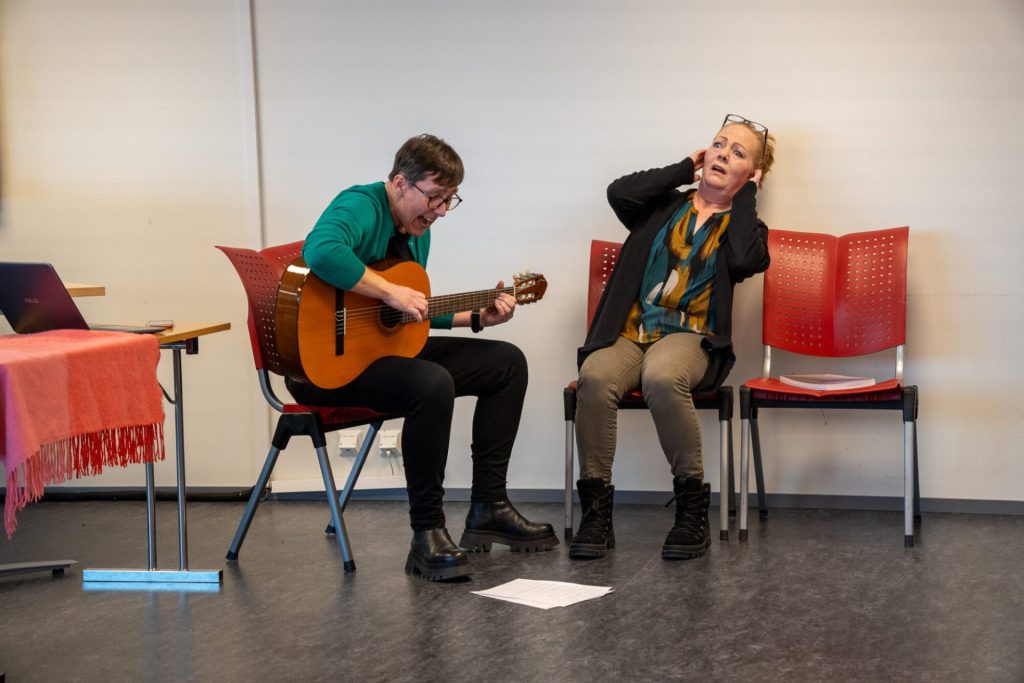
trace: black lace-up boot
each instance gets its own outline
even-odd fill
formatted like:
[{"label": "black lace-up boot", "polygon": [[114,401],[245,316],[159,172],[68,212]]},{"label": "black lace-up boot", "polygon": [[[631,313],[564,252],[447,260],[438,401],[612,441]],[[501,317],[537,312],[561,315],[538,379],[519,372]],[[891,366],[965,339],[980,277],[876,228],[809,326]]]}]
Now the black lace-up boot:
[{"label": "black lace-up boot", "polygon": [[531,522],[520,514],[507,498],[495,501],[483,502],[472,502],[467,516],[465,530],[459,545],[469,552],[489,552],[493,543],[508,545],[512,552],[549,550],[560,543],[551,524]]},{"label": "black lace-up boot", "polygon": [[675,477],[673,482],[675,495],[666,506],[676,502],[675,524],[668,534],[662,549],[662,559],[690,559],[705,555],[710,543],[708,512],[710,504],[710,485],[694,477],[687,478]]},{"label": "black lace-up boot", "polygon": [[600,477],[577,480],[577,488],[583,512],[579,529],[572,539],[569,556],[575,559],[592,559],[604,557],[616,545],[613,527],[613,508],[614,486],[607,485]]}]

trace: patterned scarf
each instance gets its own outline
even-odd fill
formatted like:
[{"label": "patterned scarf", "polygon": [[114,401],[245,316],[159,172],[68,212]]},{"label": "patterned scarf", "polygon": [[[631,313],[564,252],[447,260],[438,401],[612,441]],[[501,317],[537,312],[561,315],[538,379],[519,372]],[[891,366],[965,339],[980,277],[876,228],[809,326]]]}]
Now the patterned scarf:
[{"label": "patterned scarf", "polygon": [[641,285],[640,296],[631,309],[621,334],[640,343],[649,343],[675,332],[690,332],[706,335],[715,333],[714,281],[716,269],[717,252],[730,219],[729,212],[716,213],[708,219],[703,229],[698,230],[696,225],[697,211],[691,200],[677,210],[661,229],[655,239]]}]

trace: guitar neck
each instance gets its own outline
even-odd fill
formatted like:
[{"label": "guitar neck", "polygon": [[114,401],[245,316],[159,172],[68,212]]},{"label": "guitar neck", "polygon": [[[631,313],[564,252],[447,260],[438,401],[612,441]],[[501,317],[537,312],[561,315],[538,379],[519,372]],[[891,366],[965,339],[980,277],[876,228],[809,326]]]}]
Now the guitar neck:
[{"label": "guitar neck", "polygon": [[[506,287],[502,288],[490,289],[447,295],[428,297],[428,310],[427,317],[432,318],[445,316],[461,312],[477,310],[492,305],[499,294],[504,293],[515,295],[515,287]],[[413,321],[413,317],[407,314],[403,314],[401,321],[406,322]]]}]

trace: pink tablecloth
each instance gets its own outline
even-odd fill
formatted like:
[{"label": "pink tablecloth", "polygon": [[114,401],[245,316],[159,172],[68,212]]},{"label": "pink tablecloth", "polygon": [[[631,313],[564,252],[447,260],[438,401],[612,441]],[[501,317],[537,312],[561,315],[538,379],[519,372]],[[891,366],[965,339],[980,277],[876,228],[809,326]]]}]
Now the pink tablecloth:
[{"label": "pink tablecloth", "polygon": [[98,474],[107,466],[154,461],[164,458],[162,395],[154,372],[159,359],[159,343],[154,336],[95,331],[61,330],[36,334],[0,336],[0,462],[6,469],[5,527],[9,538],[16,527],[16,512],[42,496],[46,485],[85,475]]}]

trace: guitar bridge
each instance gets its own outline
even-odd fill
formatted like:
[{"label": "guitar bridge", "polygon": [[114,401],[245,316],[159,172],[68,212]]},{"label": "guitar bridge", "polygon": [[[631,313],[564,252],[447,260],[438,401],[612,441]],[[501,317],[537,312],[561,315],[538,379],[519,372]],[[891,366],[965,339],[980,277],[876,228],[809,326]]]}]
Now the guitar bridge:
[{"label": "guitar bridge", "polygon": [[344,354],[344,347],[347,319],[346,311],[344,307],[344,290],[336,289],[335,294],[335,355],[340,356]]}]

